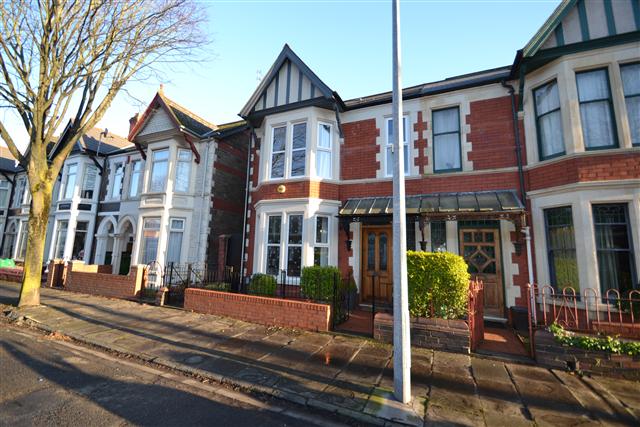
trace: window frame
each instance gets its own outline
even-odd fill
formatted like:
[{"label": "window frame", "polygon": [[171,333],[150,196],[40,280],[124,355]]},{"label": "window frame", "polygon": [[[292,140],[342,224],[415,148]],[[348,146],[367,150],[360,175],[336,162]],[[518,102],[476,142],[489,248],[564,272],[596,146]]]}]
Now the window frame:
[{"label": "window frame", "polygon": [[[142,218],[142,247],[141,260],[143,264],[148,264],[154,261],[157,261],[160,238],[162,226],[162,216],[148,216]],[[146,231],[153,231],[157,232],[157,237],[154,238],[157,240],[156,247],[155,259],[145,263],[145,257],[147,249],[147,239],[153,238],[148,236],[144,236]],[[159,223],[157,228],[152,228],[147,226],[147,222],[153,220],[158,220]]]},{"label": "window frame", "polygon": [[[111,186],[109,192],[109,198],[113,200],[121,200],[122,196],[124,182],[125,170],[125,161],[115,161],[114,164]],[[118,194],[113,194],[116,188],[115,183],[118,182],[118,176],[119,178],[119,190]],[[121,173],[118,172],[119,168],[121,171]]]},{"label": "window frame", "polygon": [[[149,176],[148,189],[148,193],[162,193],[166,192],[167,188],[167,183],[170,171],[170,151],[169,147],[165,147],[152,150],[151,155],[151,168]],[[158,190],[153,188],[154,179],[153,178],[156,165],[161,162],[166,163],[166,171],[164,177],[164,181],[161,189]],[[154,158],[155,154],[161,152],[166,152],[166,159],[158,161]]]},{"label": "window frame", "polygon": [[[461,141],[462,131],[460,109],[460,104],[455,106],[445,107],[444,108],[432,109],[431,113],[432,145],[433,173],[442,173],[459,172],[463,170],[462,153],[462,143]],[[442,169],[437,169],[436,158],[436,146],[435,142],[436,136],[452,134],[457,133],[458,135],[459,159],[460,165],[458,168]],[[434,115],[438,112],[444,111],[456,108],[458,115],[458,128],[457,132],[447,132],[436,133]]]},{"label": "window frame", "polygon": [[[409,143],[410,137],[410,118],[408,114],[402,115],[404,128],[403,137],[403,155],[406,156],[405,171],[405,176],[411,176],[411,148]],[[389,174],[389,147],[395,158],[394,141],[389,139],[389,123],[393,121],[394,117],[385,117],[385,145],[384,149],[385,163],[385,177],[393,177],[393,165],[391,165],[391,171]]]},{"label": "window frame", "polygon": [[[82,199],[93,200],[96,192],[96,184],[98,181],[98,168],[93,164],[86,164],[84,168],[83,175],[82,185],[80,190],[81,194],[80,195]],[[86,188],[85,184],[89,182],[89,173],[91,170],[94,171],[94,177],[93,188]],[[85,197],[85,192],[89,191],[91,192],[91,197]]]},{"label": "window frame", "polygon": [[[579,266],[577,256],[576,229],[573,214],[573,206],[569,204],[570,205],[554,206],[543,209],[543,215],[545,235],[545,251],[547,259],[547,264],[549,275],[549,284],[555,289],[561,291],[565,288],[560,289],[556,279],[555,265],[553,262],[554,258],[551,253],[559,249],[551,249],[550,240],[548,212],[559,209],[564,209],[569,208],[571,220],[571,225],[573,232],[574,247],[572,249],[574,252],[576,263],[576,270],[578,274],[576,286],[577,286],[576,293],[579,294],[580,285],[579,270]],[[562,249],[566,251],[568,249]]]},{"label": "window frame", "polygon": [[[285,254],[284,261],[284,265],[287,278],[301,278],[302,269],[304,266],[305,226],[304,212],[286,212],[286,237],[284,247]],[[289,258],[289,250],[291,247],[296,248],[300,247],[300,274],[297,276],[291,276],[288,268]],[[289,242],[291,234],[291,217],[299,216],[301,220],[300,243],[291,243]],[[282,259],[281,264],[282,266]]]},{"label": "window frame", "polygon": [[[322,121],[318,121],[317,126],[316,151],[316,177],[323,179],[333,179],[333,125],[330,123]],[[318,163],[319,159],[318,152],[328,153],[329,157],[329,177],[323,176],[319,173],[319,168]],[[329,126],[329,148],[321,147],[319,143],[320,139],[320,134],[322,126]]]},{"label": "window frame", "polygon": [[[618,135],[617,125],[614,108],[613,95],[611,88],[611,81],[608,66],[583,70],[575,72],[575,78],[577,95],[578,107],[580,119],[580,129],[582,136],[584,151],[594,151],[619,148],[620,145]],[[607,101],[609,106],[609,113],[612,125],[612,132],[613,144],[605,146],[591,147],[587,147],[584,135],[584,130],[581,111],[581,105],[586,104],[605,101],[605,99],[601,99],[586,101],[580,101],[580,91],[578,81],[578,75],[585,74],[598,71],[604,71],[605,73],[608,91],[608,97]]]},{"label": "window frame", "polygon": [[[70,163],[67,167],[65,173],[65,182],[63,194],[62,200],[72,200],[75,195],[75,189],[77,180],[78,170],[78,163]],[[73,181],[72,192],[70,196],[68,196],[69,186],[69,178],[71,174],[69,172],[72,167],[76,168],[73,174],[74,178]]]},{"label": "window frame", "polygon": [[[57,221],[56,228],[56,237],[54,249],[54,259],[64,259],[64,253],[68,236],[69,224],[69,219],[62,219]],[[65,233],[64,238],[64,243],[60,249],[60,241],[62,236],[61,231],[63,229]],[[62,227],[63,222],[67,224],[64,229]]]},{"label": "window frame", "polygon": [[[330,266],[330,259],[331,227],[331,216],[327,214],[317,214],[314,218],[314,238],[313,243],[314,265],[323,265],[321,264],[316,264],[316,248],[321,249],[326,249],[327,255],[327,262],[325,266]],[[327,237],[326,242],[322,242],[318,240],[318,221],[322,218],[327,219],[327,230],[326,228]]]},{"label": "window frame", "polygon": [[13,220],[8,222],[4,235],[2,251],[2,258],[8,258],[13,259],[17,235],[18,235],[18,220]]},{"label": "window frame", "polygon": [[[627,102],[626,102],[628,98],[636,98],[636,97],[640,98],[640,93],[629,95],[626,94],[624,90],[624,85],[625,84],[621,83],[623,94],[623,98],[625,106],[626,112],[627,112],[626,117],[629,127],[631,133],[631,123],[629,118],[630,114],[627,108]],[[622,82],[622,69],[626,67],[633,66],[640,66],[640,61],[636,61],[632,62],[624,63],[619,64],[619,69],[621,77]],[[632,147],[636,147],[640,146],[640,140],[634,144],[633,138],[633,134],[630,135],[631,139]]]},{"label": "window frame", "polygon": [[20,208],[23,203],[24,195],[26,188],[26,176],[21,176],[16,179],[16,190],[13,195],[13,199],[11,201],[11,208],[15,209]]},{"label": "window frame", "polygon": [[[546,112],[539,116],[536,98],[536,92],[541,89],[554,83],[558,89],[558,98],[559,96],[559,87],[557,79],[554,78],[532,89],[535,125],[536,127],[536,135],[538,151],[538,157],[539,161],[544,161],[566,155],[566,148],[563,131],[562,113],[561,102],[559,102],[559,108]],[[546,116],[555,112],[560,112],[560,128],[562,139],[563,151],[547,156],[543,155],[540,127],[540,119],[545,116]]]},{"label": "window frame", "polygon": [[[286,124],[282,125],[275,125],[271,127],[270,155],[269,160],[269,180],[287,179],[287,160],[288,132],[287,130],[289,125]],[[278,154],[282,152],[283,158],[283,165],[282,176],[273,176],[273,158],[274,154]],[[281,128],[285,129],[284,141],[284,145],[283,150],[274,151],[274,146],[275,130]]]},{"label": "window frame", "polygon": [[[179,264],[182,256],[182,247],[184,243],[184,236],[186,228],[186,217],[169,217],[169,229],[167,237],[166,262],[168,264],[171,262]],[[178,257],[178,261],[169,261],[169,257],[171,244],[171,239],[172,233],[180,233],[181,237],[179,250]],[[174,221],[179,221],[182,225],[180,228],[172,226]]]},{"label": "window frame", "polygon": [[[447,252],[447,224],[445,220],[437,220],[435,221],[430,221],[429,224],[430,243],[431,247],[431,252]],[[444,234],[444,250],[436,250],[441,248],[440,247],[436,248],[434,245],[434,225],[442,226]]]},{"label": "window frame", "polygon": [[[269,272],[269,260],[268,256],[269,252],[269,247],[276,247],[278,251],[278,263],[277,267],[278,271],[275,275],[277,277],[279,276],[282,270],[282,254],[283,232],[282,234],[283,226],[283,213],[271,213],[265,215],[266,222],[265,227],[265,236],[264,245],[265,249],[264,256],[264,272],[267,274],[274,275]],[[279,218],[280,225],[279,238],[277,243],[271,243],[269,240],[269,234],[270,218]]]},{"label": "window frame", "polygon": [[[176,164],[174,182],[174,192],[181,193],[187,193],[190,191],[191,183],[191,164],[193,160],[193,154],[190,149],[178,148],[176,156]],[[178,175],[182,169],[181,166],[186,168],[186,182],[187,186],[186,189],[178,189],[176,184],[178,183]],[[180,153],[188,153],[189,159],[187,160],[180,160]]]},{"label": "window frame", "polygon": [[4,193],[4,197],[0,196],[0,209],[6,209],[9,207],[10,185],[9,181],[4,180],[0,180],[0,194]]},{"label": "window frame", "polygon": [[[139,197],[141,192],[142,182],[144,178],[144,165],[142,159],[131,160],[131,166],[129,176],[129,186],[128,190],[127,195],[129,199],[134,199]],[[133,178],[138,174],[138,182],[136,187],[135,185],[135,194],[132,194],[132,190],[134,189],[133,182]],[[136,165],[140,165],[140,169],[136,172]]]},{"label": "window frame", "polygon": [[18,260],[23,260],[26,256],[28,236],[28,220],[20,221],[20,229],[18,235],[17,233],[18,238],[17,245],[17,252],[15,258]]},{"label": "window frame", "polygon": [[[308,176],[307,166],[308,154],[308,138],[309,128],[307,120],[303,120],[290,123],[291,132],[290,133],[290,140],[284,139],[289,144],[284,146],[287,150],[285,156],[285,166],[288,166],[285,171],[286,178],[299,178]],[[299,152],[304,151],[304,169],[302,175],[293,175],[293,160],[294,152]],[[304,125],[305,130],[304,133],[305,143],[304,148],[293,148],[294,136],[294,128],[300,125]]]}]

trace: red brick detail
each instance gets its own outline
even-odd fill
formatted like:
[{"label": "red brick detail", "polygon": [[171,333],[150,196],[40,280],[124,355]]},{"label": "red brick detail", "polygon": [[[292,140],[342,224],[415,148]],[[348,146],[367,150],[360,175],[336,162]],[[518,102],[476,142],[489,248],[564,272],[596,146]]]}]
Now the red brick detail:
[{"label": "red brick detail", "polygon": [[214,169],[226,172],[244,179],[246,178],[245,171],[243,170],[239,170],[235,168],[229,166],[221,162],[215,161],[214,164]]},{"label": "red brick detail", "polygon": [[419,168],[419,172],[421,175],[426,173],[426,166],[428,165],[429,159],[428,155],[426,155],[428,146],[428,141],[425,136],[428,129],[428,123],[425,119],[423,122],[423,115],[422,111],[418,111],[417,116],[417,122],[413,125],[413,130],[417,132],[418,136],[414,143],[414,148],[418,150],[418,154],[414,161],[415,165]]},{"label": "red brick detail", "polygon": [[286,190],[284,193],[278,193],[277,188],[281,185],[280,183],[270,184],[264,184],[252,192],[252,200],[254,204],[263,199],[270,200],[313,197],[311,198],[319,198],[327,200],[338,200],[339,194],[339,184],[328,183],[317,181],[295,181],[297,182],[284,183]]},{"label": "red brick detail", "polygon": [[260,162],[260,158],[259,153],[257,147],[261,146],[260,145],[260,138],[255,137],[255,145],[251,152],[253,156],[253,161],[251,162],[253,169],[251,177],[251,181],[254,188],[258,185],[259,176]]},{"label": "red brick detail", "polygon": [[185,290],[184,309],[202,313],[230,317],[250,322],[271,326],[287,327],[312,331],[329,331],[331,310],[329,305],[262,297],[190,288]]},{"label": "red brick detail", "polygon": [[[254,209],[250,206],[248,210],[250,213],[247,223],[249,224],[249,233],[246,233],[245,239],[248,239],[249,243],[246,247],[246,251],[247,259],[244,265],[248,274],[255,270],[253,270],[253,257],[255,240],[256,228],[256,214]],[[245,243],[243,241],[243,246]],[[244,272],[241,273],[244,274]]]},{"label": "red brick detail", "polygon": [[64,286],[65,290],[82,293],[113,298],[128,299],[132,299],[139,296],[139,294],[144,285],[145,275],[145,270],[144,266],[132,265],[128,275],[115,275],[111,274],[111,265],[86,265],[82,263],[70,262],[67,267],[67,271]]},{"label": "red brick detail", "polygon": [[466,123],[471,127],[466,139],[472,143],[472,149],[468,154],[468,159],[473,162],[474,170],[491,169],[517,166],[517,161],[515,151],[515,139],[510,95],[502,97],[470,102],[470,113],[466,117]]},{"label": "red brick detail", "polygon": [[376,160],[376,154],[380,152],[380,148],[376,143],[376,138],[380,135],[380,131],[376,126],[375,118],[343,124],[344,143],[341,149],[341,180],[356,179],[375,178],[377,171],[380,167],[380,162]]},{"label": "red brick detail", "polygon": [[564,160],[534,168],[526,172],[525,178],[528,182],[528,190],[535,190],[580,182],[632,179],[640,179],[640,152],[636,153],[609,154],[597,155],[585,155]]},{"label": "red brick detail", "polygon": [[0,280],[6,281],[13,282],[21,283],[23,279],[23,268],[21,267],[12,268],[8,267],[0,268]]},{"label": "red brick detail", "polygon": [[239,200],[235,203],[231,201],[214,196],[212,197],[213,205],[213,209],[228,211],[237,213],[241,215],[243,214],[244,206],[243,200]]}]

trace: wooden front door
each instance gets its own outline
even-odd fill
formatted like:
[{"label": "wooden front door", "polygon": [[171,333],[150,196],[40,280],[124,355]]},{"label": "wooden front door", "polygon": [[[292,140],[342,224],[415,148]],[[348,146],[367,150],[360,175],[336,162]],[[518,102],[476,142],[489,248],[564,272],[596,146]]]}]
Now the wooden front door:
[{"label": "wooden front door", "polygon": [[362,300],[370,302],[375,298],[376,301],[392,303],[392,288],[393,278],[392,265],[393,261],[392,244],[392,227],[386,226],[363,226],[362,231],[362,277],[363,281],[362,292]]},{"label": "wooden front door", "polygon": [[500,252],[499,233],[497,229],[465,229],[460,229],[460,247],[461,253],[469,267],[469,272],[472,278],[477,278],[484,282],[484,312],[486,316],[504,317],[504,290],[502,278],[501,256]]}]

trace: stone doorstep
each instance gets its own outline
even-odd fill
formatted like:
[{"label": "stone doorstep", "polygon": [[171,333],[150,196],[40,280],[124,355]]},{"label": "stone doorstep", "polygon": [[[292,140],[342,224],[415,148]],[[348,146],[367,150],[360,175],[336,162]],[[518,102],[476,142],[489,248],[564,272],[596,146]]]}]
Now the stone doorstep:
[{"label": "stone doorstep", "polygon": [[424,421],[419,413],[424,414],[426,398],[416,396],[410,406],[404,406],[395,400],[391,391],[387,389],[375,388],[369,398],[363,412],[357,411],[318,399],[308,398],[299,394],[264,386],[198,369],[182,363],[155,357],[145,353],[132,351],[128,349],[98,340],[75,334],[63,333],[57,329],[31,318],[27,315],[26,320],[31,322],[33,326],[42,331],[50,333],[58,332],[71,338],[78,342],[91,345],[103,350],[115,352],[185,373],[198,376],[249,391],[268,395],[302,405],[339,414],[356,420],[360,422],[377,425],[385,425],[391,423],[413,426],[423,425]]}]

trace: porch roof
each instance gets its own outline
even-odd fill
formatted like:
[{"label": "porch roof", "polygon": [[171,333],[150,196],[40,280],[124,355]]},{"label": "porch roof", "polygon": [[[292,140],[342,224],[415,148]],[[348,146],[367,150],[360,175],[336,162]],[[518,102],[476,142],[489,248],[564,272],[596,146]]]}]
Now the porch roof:
[{"label": "porch roof", "polygon": [[[425,216],[468,213],[515,213],[524,211],[524,207],[514,190],[498,190],[493,191],[446,193],[438,193],[406,196],[406,213],[410,215],[421,214]],[[339,216],[368,216],[389,215],[393,214],[393,204],[392,197],[383,197],[352,198],[347,200],[339,212]]]}]

